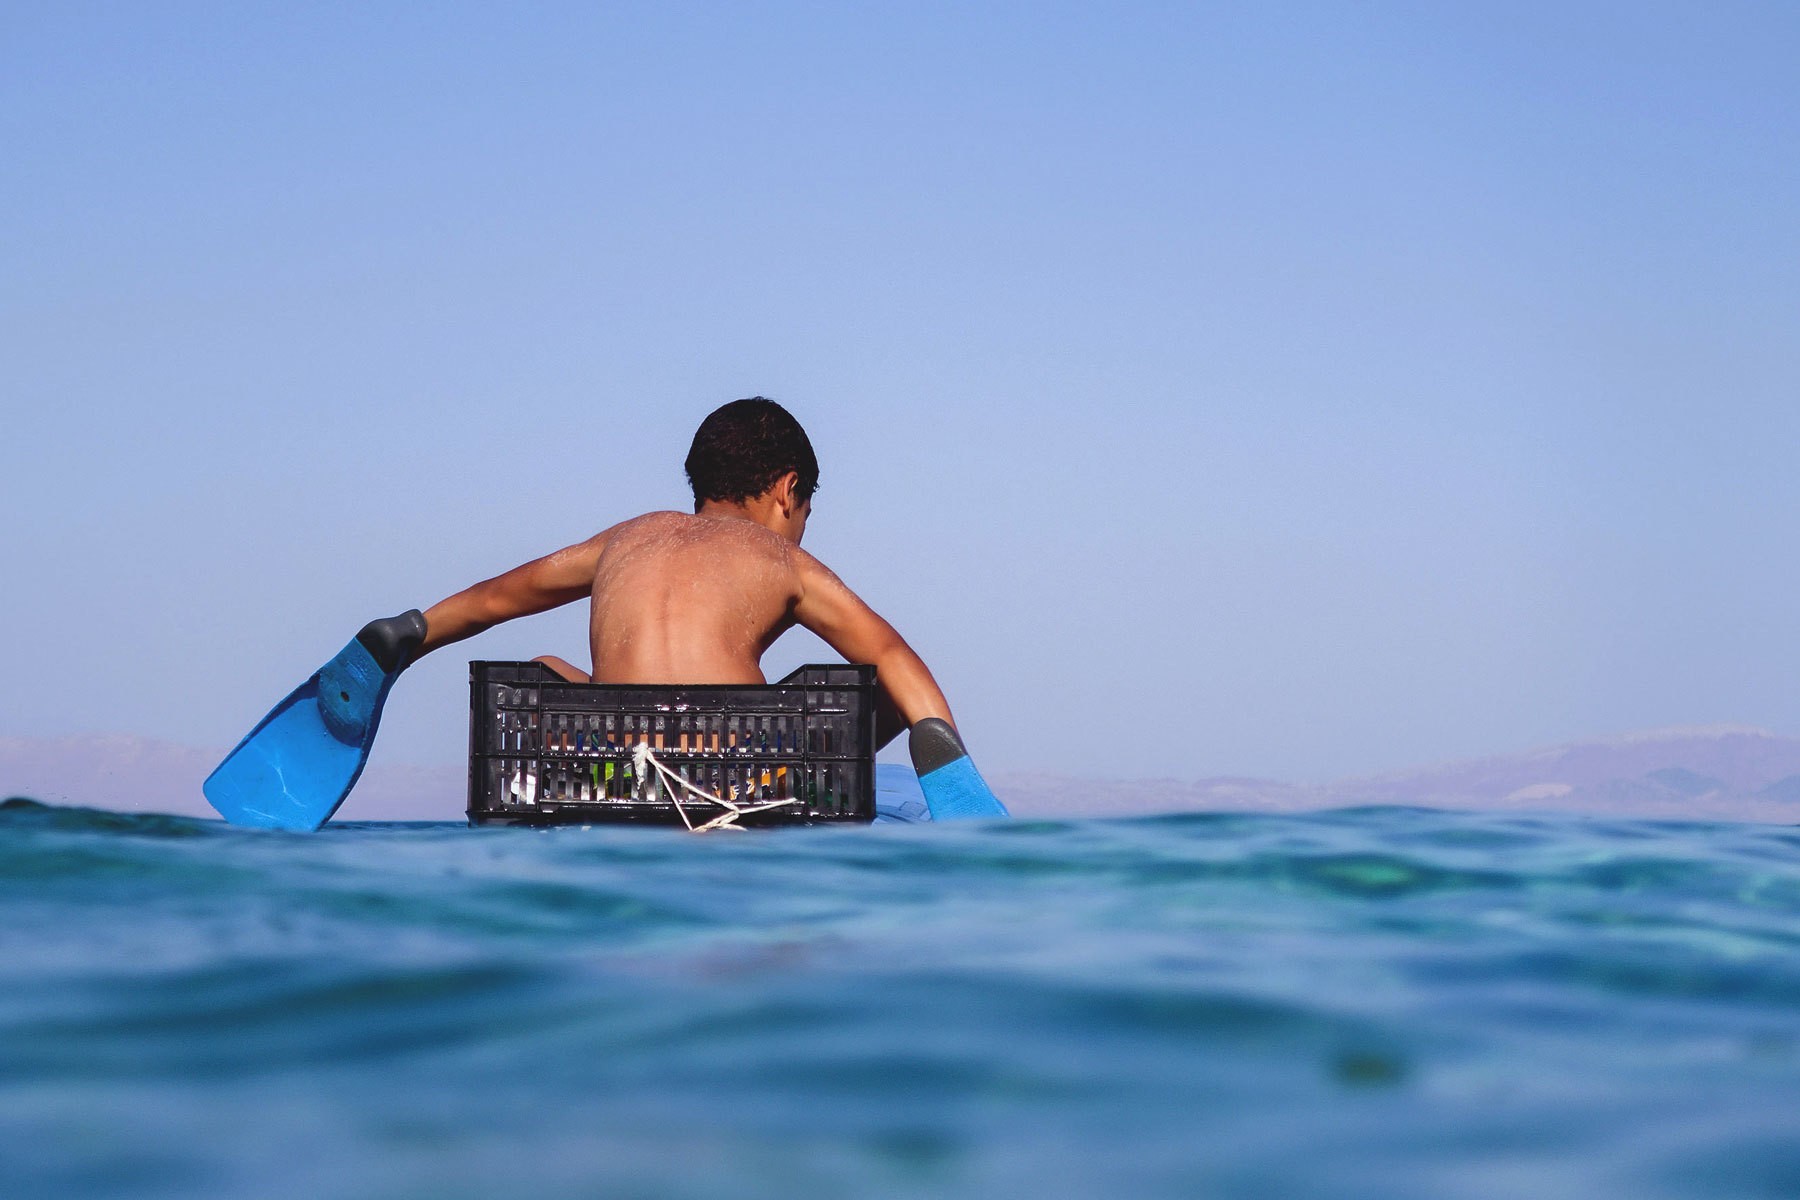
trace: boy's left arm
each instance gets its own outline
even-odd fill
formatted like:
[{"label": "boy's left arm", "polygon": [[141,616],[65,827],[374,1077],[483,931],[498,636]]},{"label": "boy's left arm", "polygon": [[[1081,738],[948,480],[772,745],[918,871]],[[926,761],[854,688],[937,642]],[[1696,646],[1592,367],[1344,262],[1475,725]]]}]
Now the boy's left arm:
[{"label": "boy's left arm", "polygon": [[475,635],[505,621],[555,608],[590,595],[599,559],[613,530],[609,529],[585,541],[524,564],[494,578],[484,580],[441,601],[424,612],[427,633],[416,656]]}]

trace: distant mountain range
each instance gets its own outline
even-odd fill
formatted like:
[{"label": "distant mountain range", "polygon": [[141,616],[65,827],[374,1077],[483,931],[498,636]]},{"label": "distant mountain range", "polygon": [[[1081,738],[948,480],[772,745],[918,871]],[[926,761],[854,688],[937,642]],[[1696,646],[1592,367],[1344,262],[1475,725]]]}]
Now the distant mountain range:
[{"label": "distant mountain range", "polygon": [[[0,796],[23,796],[49,803],[122,811],[217,816],[204,799],[200,786],[225,753],[224,749],[205,749],[128,735],[94,735],[52,738],[0,737]],[[465,768],[375,765],[369,767],[339,814],[346,818],[388,820],[461,819],[467,787]]]},{"label": "distant mountain range", "polygon": [[1404,805],[1464,809],[1579,812],[1673,818],[1693,816],[1785,822],[1800,820],[1800,740],[1752,728],[1724,726],[1651,731],[1309,786],[1260,779],[1218,778],[1197,780],[1080,780],[1031,773],[996,776],[994,785],[1016,810],[1047,815],[1081,815],[1224,810],[1290,811],[1364,805]]},{"label": "distant mountain range", "polygon": [[[1015,814],[1030,816],[1104,816],[1190,811],[1291,811],[1360,805],[1392,804],[1465,809],[1562,811],[1669,818],[1691,817],[1800,822],[1800,740],[1743,727],[1708,727],[1646,732],[1311,786],[1258,779],[1088,779],[1037,773],[995,773],[990,780]],[[118,810],[212,816],[199,787],[222,753],[126,735],[49,738],[0,737],[0,796],[22,795],[52,803]],[[466,788],[465,768],[377,764],[371,766],[340,814],[351,819],[461,819]]]}]

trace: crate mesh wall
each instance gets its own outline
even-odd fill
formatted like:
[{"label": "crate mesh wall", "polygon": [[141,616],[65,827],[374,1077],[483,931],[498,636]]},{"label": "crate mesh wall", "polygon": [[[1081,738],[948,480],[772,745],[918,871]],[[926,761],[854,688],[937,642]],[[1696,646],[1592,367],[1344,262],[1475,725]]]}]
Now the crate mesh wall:
[{"label": "crate mesh wall", "polygon": [[[621,822],[682,823],[667,790],[635,775],[631,749],[643,741],[666,767],[703,790],[743,805],[784,799],[795,802],[742,818],[744,824],[796,824],[873,820],[875,671],[869,666],[808,665],[774,685],[592,685],[567,683],[539,663],[472,662],[468,817],[472,822],[539,824]],[[698,824],[726,810],[688,795],[681,801],[690,821]]]}]

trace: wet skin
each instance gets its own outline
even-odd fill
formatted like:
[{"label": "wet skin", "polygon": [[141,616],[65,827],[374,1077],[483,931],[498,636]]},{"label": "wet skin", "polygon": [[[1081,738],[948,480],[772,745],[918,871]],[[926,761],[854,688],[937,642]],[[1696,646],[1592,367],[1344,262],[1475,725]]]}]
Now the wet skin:
[{"label": "wet skin", "polygon": [[571,681],[613,683],[763,683],[760,657],[779,636],[797,624],[811,630],[848,661],[876,665],[882,693],[880,742],[927,716],[952,720],[947,703],[924,663],[897,632],[819,561],[799,547],[812,506],[796,494],[797,476],[789,472],[762,495],[742,502],[707,501],[694,514],[655,512],[627,520],[590,538],[459,592],[426,611],[427,637],[420,654],[473,635],[506,620],[589,598],[591,673],[549,655],[539,660]]}]

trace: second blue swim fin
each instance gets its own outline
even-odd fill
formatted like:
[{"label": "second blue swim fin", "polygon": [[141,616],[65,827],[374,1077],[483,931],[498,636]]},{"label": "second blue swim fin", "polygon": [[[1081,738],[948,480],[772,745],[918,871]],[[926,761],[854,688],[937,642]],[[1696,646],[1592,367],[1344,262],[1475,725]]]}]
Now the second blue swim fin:
[{"label": "second blue swim fin", "polygon": [[1007,810],[981,777],[954,728],[941,719],[928,718],[915,723],[910,729],[909,746],[913,763],[933,821],[1009,816]]}]

